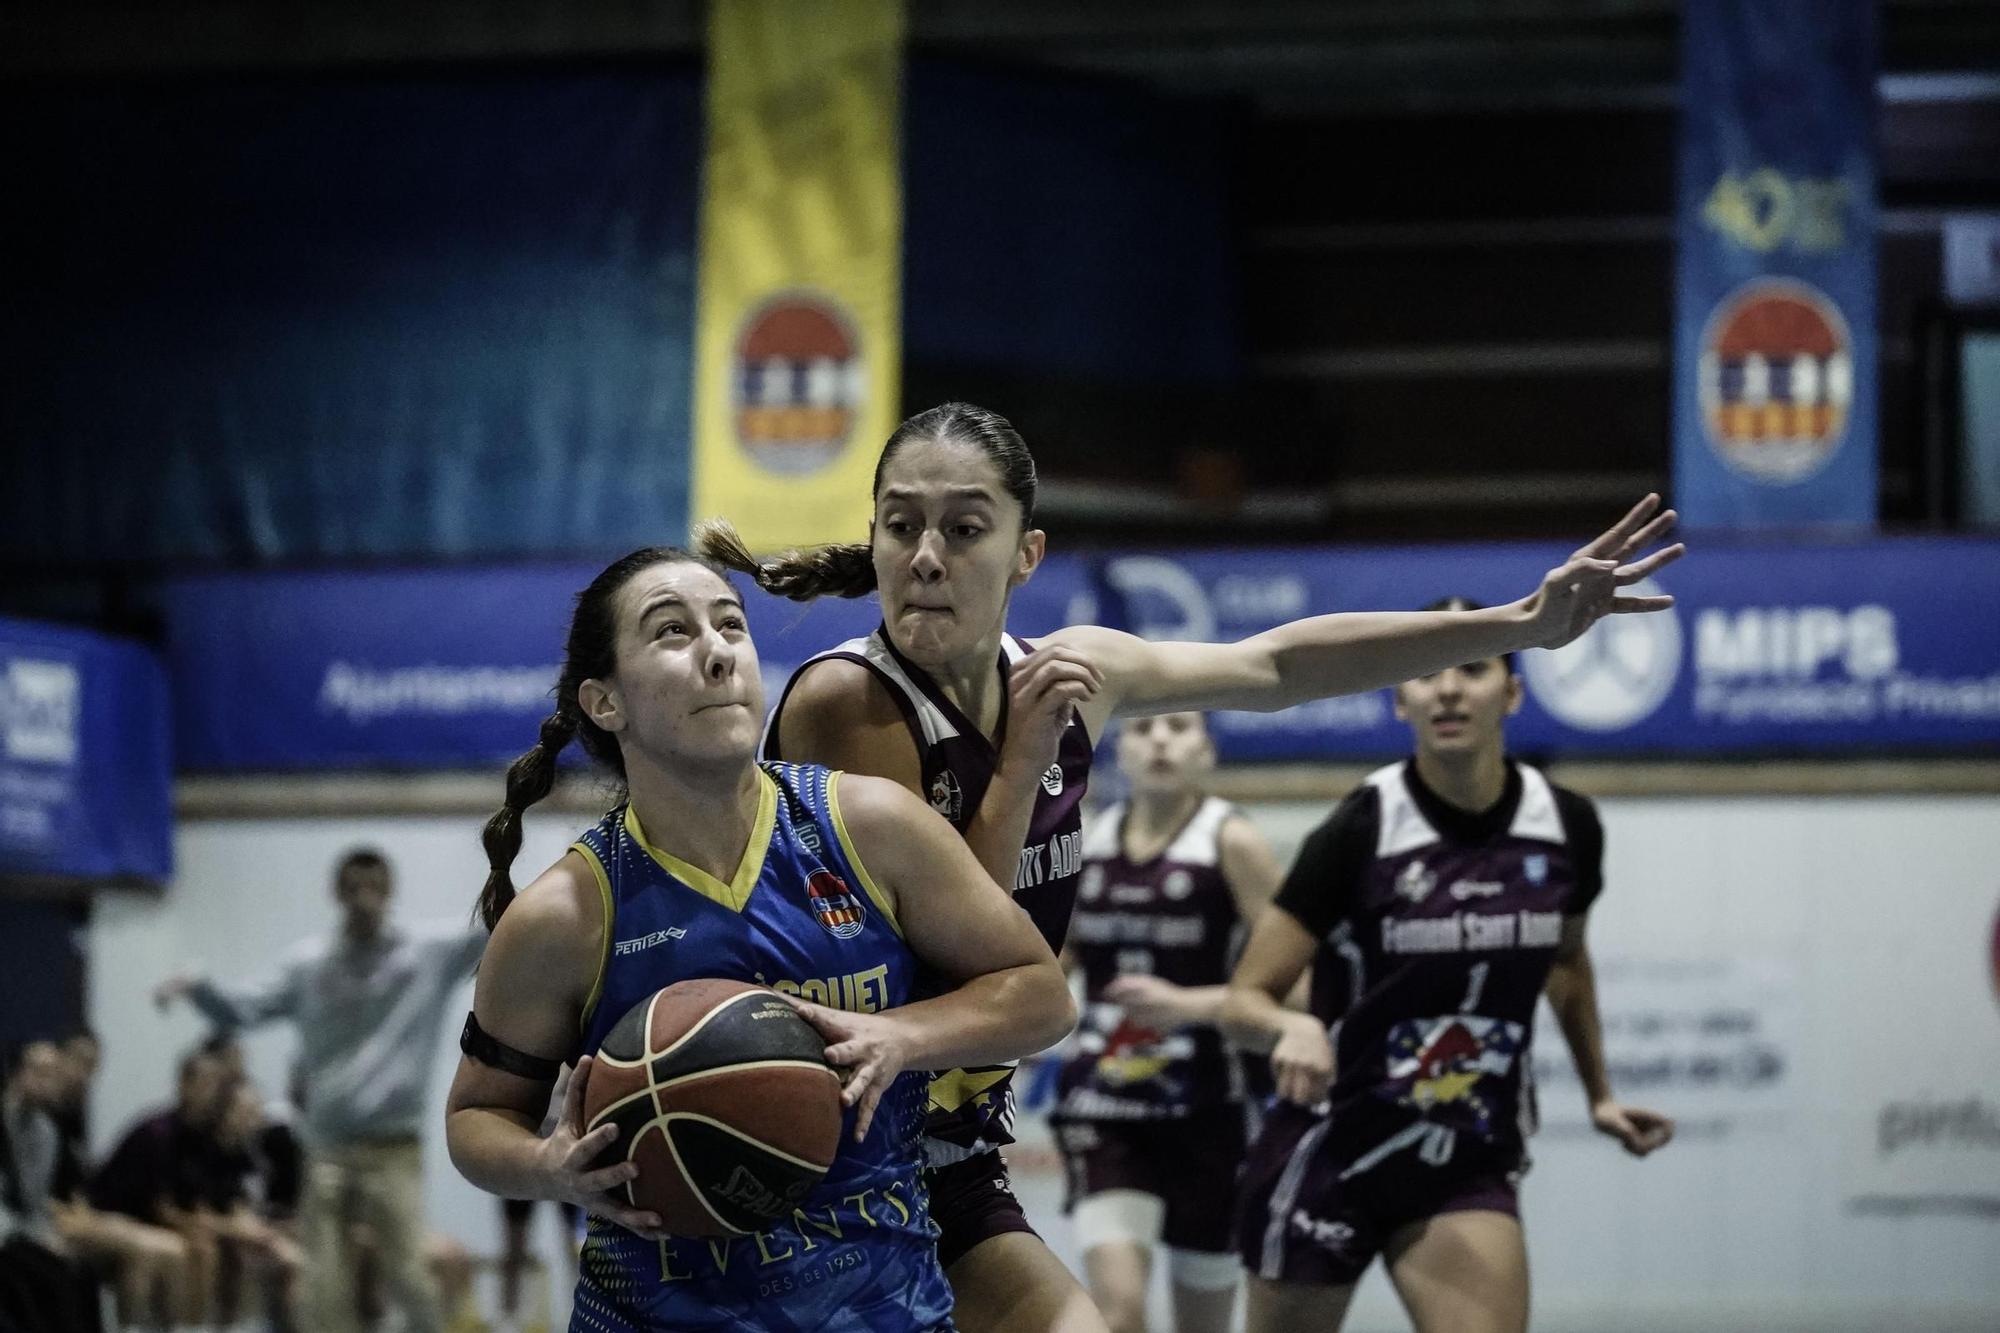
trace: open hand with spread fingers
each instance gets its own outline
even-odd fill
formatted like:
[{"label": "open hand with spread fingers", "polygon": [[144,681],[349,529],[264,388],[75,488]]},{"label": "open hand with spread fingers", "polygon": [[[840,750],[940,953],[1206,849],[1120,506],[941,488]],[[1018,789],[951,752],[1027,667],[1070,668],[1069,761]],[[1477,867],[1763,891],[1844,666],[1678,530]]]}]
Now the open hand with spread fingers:
[{"label": "open hand with spread fingers", "polygon": [[1526,603],[1535,646],[1554,649],[1574,641],[1606,614],[1657,612],[1672,607],[1674,599],[1668,595],[1622,596],[1618,591],[1641,581],[1684,555],[1685,547],[1679,542],[1641,557],[1640,553],[1663,537],[1678,521],[1675,510],[1659,511],[1660,496],[1650,493],[1629,511],[1624,518],[1545,576],[1539,589]]}]

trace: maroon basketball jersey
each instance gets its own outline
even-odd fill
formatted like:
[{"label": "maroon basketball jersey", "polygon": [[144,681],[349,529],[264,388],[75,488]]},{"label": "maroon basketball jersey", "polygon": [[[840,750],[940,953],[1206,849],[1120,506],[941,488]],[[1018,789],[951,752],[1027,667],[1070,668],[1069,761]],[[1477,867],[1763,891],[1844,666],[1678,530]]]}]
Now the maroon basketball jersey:
[{"label": "maroon basketball jersey", "polygon": [[1181,986],[1224,985],[1243,929],[1234,897],[1220,866],[1219,833],[1236,809],[1223,799],[1205,798],[1159,855],[1137,862],[1124,852],[1125,805],[1113,806],[1086,834],[1079,904],[1072,924],[1070,948],[1084,979],[1084,1006],[1073,1055],[1064,1068],[1058,1116],[1073,1120],[1129,1120],[1179,1118],[1244,1097],[1239,1068],[1212,1025],[1191,1025],[1163,1033],[1140,1027],[1103,994],[1110,982],[1121,975],[1152,975]]},{"label": "maroon basketball jersey", "polygon": [[[922,787],[932,807],[962,834],[976,812],[997,767],[998,750],[923,670],[898,652],[882,627],[869,635],[843,643],[808,660],[792,680],[814,662],[836,657],[862,664],[885,686],[904,718],[919,755]],[[1059,743],[1057,759],[1043,775],[1012,887],[1014,899],[1028,914],[1053,951],[1062,949],[1074,906],[1082,862],[1081,805],[1089,775],[1092,744],[1082,720],[1073,716]],[[1011,1141],[1011,1065],[944,1072],[933,1081],[931,1116],[927,1128],[932,1164],[942,1165]],[[1034,645],[1005,634],[997,665],[1004,680],[1013,665],[1034,651]],[[766,727],[764,757],[780,759],[779,726],[791,689],[789,683]],[[1006,723],[1004,697],[999,733],[1004,738]]]},{"label": "maroon basketball jersey", "polygon": [[1275,902],[1322,940],[1313,970],[1312,1012],[1328,1024],[1336,1046],[1336,1077],[1329,1096],[1330,1135],[1358,1173],[1398,1151],[1415,1150],[1435,1166],[1451,1160],[1461,1141],[1502,1157],[1519,1155],[1528,1100],[1524,1084],[1535,1010],[1567,917],[1587,912],[1600,886],[1601,829],[1588,799],[1555,787],[1535,768],[1511,763],[1505,792],[1493,809],[1475,814],[1452,808],[1424,786],[1412,763],[1379,769],[1309,837]]}]

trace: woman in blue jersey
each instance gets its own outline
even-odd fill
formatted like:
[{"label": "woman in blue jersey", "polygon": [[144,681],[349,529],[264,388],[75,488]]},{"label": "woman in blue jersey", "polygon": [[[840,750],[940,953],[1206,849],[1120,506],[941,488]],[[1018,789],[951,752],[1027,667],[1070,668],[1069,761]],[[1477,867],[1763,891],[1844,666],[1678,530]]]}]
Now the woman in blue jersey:
[{"label": "woman in blue jersey", "polygon": [[[595,1215],[581,1265],[572,1328],[599,1333],[675,1330],[832,1329],[882,1333],[950,1328],[950,1300],[918,1171],[926,1070],[1017,1057],[1059,1038],[1073,1022],[1073,1006],[1049,947],[942,820],[893,782],[755,759],[765,700],[739,597],[715,567],[674,549],[649,548],[614,562],[579,596],[553,711],[536,745],[509,769],[506,802],[485,830],[491,872],[479,906],[491,929],[450,1099],[447,1130],[453,1161],[472,1183],[506,1197],[569,1200]],[[787,1222],[737,1240],[678,1239],[611,1195],[637,1168],[593,1165],[617,1133],[610,1125],[582,1135],[579,1114],[596,1046],[629,1005],[672,982],[703,976],[763,982],[790,996],[828,1040],[827,1059],[842,1070],[852,1126],[828,1175]],[[516,897],[509,879],[524,810],[552,789],[556,756],[572,739],[624,781],[627,797]],[[560,1123],[548,1139],[537,1134],[559,1064],[577,1063]],[[832,924],[820,903],[829,874],[847,889],[848,911]],[[919,963],[947,983],[915,1001],[911,985]]]},{"label": "woman in blue jersey", "polygon": [[[888,440],[874,474],[870,541],[754,558],[724,524],[702,530],[700,548],[775,593],[799,599],[880,591],[884,623],[874,634],[821,656],[796,675],[768,729],[766,755],[886,776],[924,797],[954,824],[991,874],[1014,890],[1053,947],[1061,947],[1080,869],[1079,801],[1093,741],[1111,718],[1187,710],[1279,710],[1308,700],[1375,689],[1468,660],[1570,642],[1606,613],[1662,611],[1673,599],[1618,594],[1681,555],[1678,544],[1641,556],[1675,521],[1650,495],[1516,602],[1480,611],[1328,614],[1295,621],[1235,643],[1159,643],[1094,625],[1068,626],[1029,646],[1005,632],[1009,595],[1031,577],[1044,555],[1046,535],[1034,527],[1035,462],[1006,418],[969,404],[947,403],[906,420]],[[969,1070],[933,1087],[931,1192],[961,1325],[975,1333],[1087,1333],[1104,1327],[1080,1286],[1026,1223],[996,1148],[1008,1140],[1005,1077]]]}]

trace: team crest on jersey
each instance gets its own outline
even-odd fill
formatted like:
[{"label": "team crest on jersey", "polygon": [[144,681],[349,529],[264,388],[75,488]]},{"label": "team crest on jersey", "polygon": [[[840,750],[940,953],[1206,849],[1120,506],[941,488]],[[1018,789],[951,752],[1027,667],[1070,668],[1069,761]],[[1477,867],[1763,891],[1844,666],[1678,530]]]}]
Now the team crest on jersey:
[{"label": "team crest on jersey", "polygon": [[1541,886],[1546,882],[1549,866],[1549,857],[1542,852],[1525,856],[1523,863],[1523,872],[1528,881],[1535,886]]},{"label": "team crest on jersey", "polygon": [[1053,797],[1061,794],[1064,786],[1064,774],[1059,762],[1051,765],[1042,776],[1041,784],[1046,793]]},{"label": "team crest on jersey", "polygon": [[1394,892],[1414,904],[1422,902],[1436,888],[1436,877],[1422,861],[1410,862],[1396,878]]},{"label": "team crest on jersey", "polygon": [[864,910],[859,899],[840,878],[828,870],[819,869],[808,878],[806,890],[815,919],[836,939],[851,939],[860,932],[864,923]]},{"label": "team crest on jersey", "polygon": [[949,768],[939,772],[931,781],[929,792],[929,802],[932,808],[949,822],[957,823],[962,811],[962,792],[954,773]]},{"label": "team crest on jersey", "polygon": [[1174,869],[1162,881],[1162,891],[1165,897],[1172,900],[1186,899],[1193,891],[1194,883],[1191,873],[1183,869]]}]

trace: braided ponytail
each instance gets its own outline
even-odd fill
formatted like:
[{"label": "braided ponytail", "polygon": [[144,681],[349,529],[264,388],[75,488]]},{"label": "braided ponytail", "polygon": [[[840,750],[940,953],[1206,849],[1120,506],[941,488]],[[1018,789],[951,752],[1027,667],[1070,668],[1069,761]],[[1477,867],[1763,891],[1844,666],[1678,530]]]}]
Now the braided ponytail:
[{"label": "braided ponytail", "polygon": [[481,840],[489,862],[489,874],[479,898],[478,911],[489,932],[516,895],[510,870],[523,841],[522,817],[528,807],[545,798],[554,787],[557,757],[576,735],[581,718],[573,700],[562,700],[553,714],[542,721],[536,745],[514,761],[507,773],[504,805],[486,822]]},{"label": "braided ponytail", "polygon": [[797,601],[810,601],[822,596],[857,598],[875,590],[878,584],[868,543],[844,543],[789,549],[763,561],[754,556],[731,523],[725,519],[709,519],[694,525],[693,548],[700,554],[752,579],[765,591]]},{"label": "braided ponytail", "polygon": [[557,778],[556,758],[574,740],[594,762],[623,783],[627,773],[618,738],[594,724],[582,711],[578,693],[584,681],[610,679],[617,672],[618,594],[640,572],[660,564],[697,563],[728,582],[728,571],[718,563],[675,547],[657,546],[631,551],[602,570],[577,596],[567,638],[563,663],[555,688],[556,708],[540,725],[537,743],[512,764],[507,773],[504,804],[487,822],[481,835],[490,870],[477,904],[478,915],[490,931],[515,896],[510,870],[523,842],[523,817],[528,808],[549,795]]}]

